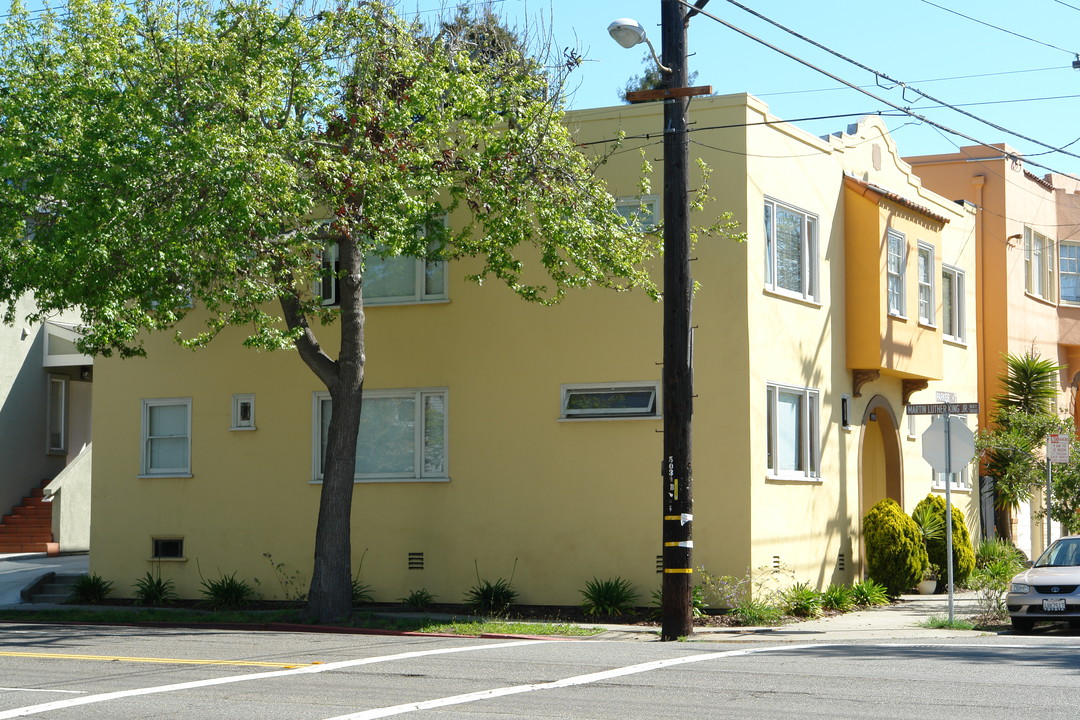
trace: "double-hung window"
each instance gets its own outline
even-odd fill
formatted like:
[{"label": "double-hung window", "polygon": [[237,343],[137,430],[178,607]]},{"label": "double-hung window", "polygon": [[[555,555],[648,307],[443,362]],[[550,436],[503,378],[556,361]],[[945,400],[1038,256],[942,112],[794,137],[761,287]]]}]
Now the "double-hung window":
[{"label": "double-hung window", "polygon": [[934,249],[931,245],[920,242],[918,246],[918,300],[919,322],[928,325],[935,325]]},{"label": "double-hung window", "polygon": [[628,227],[645,231],[653,229],[657,224],[659,216],[659,197],[654,195],[620,198],[616,200],[616,211],[624,220]]},{"label": "double-hung window", "polygon": [[1068,242],[1062,242],[1059,247],[1059,265],[1060,299],[1063,303],[1080,304],[1080,243]]},{"label": "double-hung window", "polygon": [[819,477],[819,391],[815,389],[770,383],[767,386],[767,462],[769,476],[778,479],[815,479]]},{"label": "double-hung window", "polygon": [[948,474],[936,472],[933,473],[933,489],[944,491],[946,488],[946,478],[949,477],[951,490],[971,490],[971,484],[969,468],[966,466],[959,471]]},{"label": "double-hung window", "polygon": [[954,267],[942,265],[942,330],[945,338],[956,342],[965,342],[964,304],[965,290],[965,275],[963,271]]},{"label": "double-hung window", "polygon": [[1053,246],[1048,237],[1033,230],[1029,227],[1024,228],[1025,290],[1030,294],[1043,299],[1053,301],[1054,297],[1053,288]]},{"label": "double-hung window", "polygon": [[889,314],[900,317],[906,317],[905,297],[906,251],[906,240],[904,235],[891,229],[887,235],[887,287],[888,309]]},{"label": "double-hung window", "polygon": [[[356,465],[354,481],[435,481],[448,479],[447,458],[447,390],[443,388],[401,390],[373,390],[364,392],[361,417],[355,452]],[[315,479],[322,481],[332,400],[327,392],[319,392],[314,395]]]},{"label": "double-hung window", "polygon": [[191,471],[190,453],[191,447],[191,398],[168,398],[142,400],[142,445],[141,474],[145,476],[189,476]]},{"label": "double-hung window", "polygon": [[68,395],[68,377],[49,375],[48,380],[47,430],[47,454],[62,454],[67,452],[67,436],[66,438]]},{"label": "double-hung window", "polygon": [[795,208],[767,198],[764,207],[765,239],[765,285],[768,290],[810,301],[818,301],[817,234],[818,221],[815,216]]}]

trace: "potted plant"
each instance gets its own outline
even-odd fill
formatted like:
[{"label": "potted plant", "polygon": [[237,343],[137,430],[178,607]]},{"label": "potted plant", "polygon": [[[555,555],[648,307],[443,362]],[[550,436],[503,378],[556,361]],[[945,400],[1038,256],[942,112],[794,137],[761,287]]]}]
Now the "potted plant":
[{"label": "potted plant", "polygon": [[935,593],[940,575],[940,568],[936,565],[932,563],[928,563],[924,569],[922,578],[917,587],[919,594],[923,595],[927,595]]}]

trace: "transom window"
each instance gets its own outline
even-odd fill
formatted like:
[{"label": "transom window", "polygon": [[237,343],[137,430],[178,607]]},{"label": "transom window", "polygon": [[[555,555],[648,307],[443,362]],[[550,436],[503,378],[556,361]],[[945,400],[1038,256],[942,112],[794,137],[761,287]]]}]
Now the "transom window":
[{"label": "transom window", "polygon": [[[373,390],[364,392],[361,418],[355,453],[356,465],[354,477],[355,481],[396,481],[447,480],[447,390],[443,388],[409,390]],[[315,396],[315,480],[322,481],[332,400],[327,392],[317,392]]]},{"label": "transom window", "polygon": [[143,476],[188,476],[191,471],[190,453],[191,439],[191,398],[169,398],[143,400],[142,421],[142,450],[141,471]]},{"label": "transom window", "polygon": [[918,267],[919,321],[924,324],[931,325],[935,324],[934,249],[931,245],[920,242],[918,246]]},{"label": "transom window", "polygon": [[957,342],[963,342],[965,338],[964,308],[965,286],[965,273],[958,268],[942,265],[942,328],[944,337]]},{"label": "transom window", "polygon": [[1027,292],[1035,296],[1048,300],[1054,300],[1053,286],[1053,246],[1049,238],[1035,231],[1029,227],[1024,228],[1025,274],[1025,288]]},{"label": "transom window", "polygon": [[817,244],[817,220],[816,216],[767,198],[764,205],[765,241],[765,287],[772,291],[814,301],[818,299]]},{"label": "transom window", "polygon": [[890,230],[887,236],[887,284],[888,310],[889,314],[901,317],[906,317],[905,286],[906,260],[906,241],[904,235],[898,232]]},{"label": "transom window", "polygon": [[1062,242],[1059,247],[1059,263],[1060,300],[1065,303],[1080,304],[1080,243]]},{"label": "transom window", "polygon": [[768,475],[780,479],[815,479],[819,477],[819,391],[815,389],[769,383],[767,387],[767,459]]},{"label": "transom window", "polygon": [[657,383],[614,383],[612,384],[582,384],[562,386],[562,408],[561,417],[567,419],[591,419],[614,418],[657,417],[659,413],[657,405],[658,387]]}]

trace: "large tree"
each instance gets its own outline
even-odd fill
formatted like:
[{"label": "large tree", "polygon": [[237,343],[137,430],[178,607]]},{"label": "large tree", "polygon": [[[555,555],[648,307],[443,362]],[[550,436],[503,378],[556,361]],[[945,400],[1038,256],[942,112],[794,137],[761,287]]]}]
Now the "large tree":
[{"label": "large tree", "polygon": [[[314,620],[338,619],[350,609],[350,514],[365,362],[364,258],[406,256],[435,261],[472,257],[472,280],[497,279],[526,300],[550,304],[574,286],[642,287],[655,294],[644,265],[657,248],[655,238],[630,232],[615,212],[614,203],[562,124],[561,91],[549,67],[510,44],[492,53],[464,23],[448,22],[431,30],[402,21],[385,4],[348,0],[320,7],[282,6],[271,1],[70,0],[62,12],[30,13],[16,0],[0,34],[0,303],[10,323],[16,299],[31,291],[37,300],[36,320],[70,308],[82,309],[84,352],[138,357],[146,331],[169,330],[186,346],[203,346],[228,325],[248,328],[247,345],[262,349],[293,348],[328,390],[332,400],[308,609]],[[328,307],[313,286],[329,266],[338,306]],[[340,326],[337,352],[319,342],[318,329],[325,322]],[[335,243],[338,265],[323,265],[322,252]],[[450,226],[442,221],[452,214],[470,221]]]}]

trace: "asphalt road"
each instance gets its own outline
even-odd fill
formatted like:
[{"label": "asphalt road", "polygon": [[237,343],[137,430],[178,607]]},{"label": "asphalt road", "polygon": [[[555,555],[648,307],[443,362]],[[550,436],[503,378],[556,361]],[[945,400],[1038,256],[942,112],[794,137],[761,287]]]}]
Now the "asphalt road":
[{"label": "asphalt road", "polygon": [[937,644],[859,643],[815,643],[543,641],[284,633],[244,633],[229,631],[0,624],[0,718],[156,718],[334,720],[380,718],[551,718],[601,720],[733,718],[1076,718],[1080,704],[1080,636],[1044,634],[1026,638],[988,636]]}]

